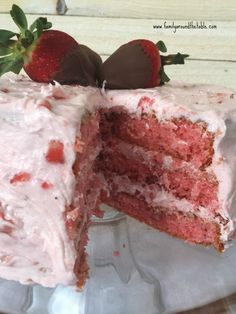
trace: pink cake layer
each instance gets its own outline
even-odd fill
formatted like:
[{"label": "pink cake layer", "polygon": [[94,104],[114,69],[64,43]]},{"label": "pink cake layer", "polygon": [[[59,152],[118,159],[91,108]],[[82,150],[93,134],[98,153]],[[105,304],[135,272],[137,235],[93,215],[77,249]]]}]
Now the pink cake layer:
[{"label": "pink cake layer", "polygon": [[133,181],[142,182],[146,184],[155,184],[174,194],[178,198],[185,198],[194,204],[206,207],[213,211],[217,211],[219,207],[219,203],[217,198],[218,188],[218,183],[214,174],[210,172],[202,171],[192,167],[192,164],[183,161],[177,158],[168,156],[163,152],[149,151],[122,141],[114,137],[104,143],[104,148],[99,157],[99,167],[104,170],[108,170],[120,175],[126,175]]},{"label": "pink cake layer", "polygon": [[184,118],[176,118],[166,121],[158,121],[155,116],[143,114],[141,118],[131,116],[123,109],[113,108],[106,112],[105,110],[102,128],[104,137],[106,133],[115,135],[124,141],[144,147],[149,150],[164,152],[169,155],[191,162],[196,168],[205,167],[212,163],[212,157],[214,152],[213,148],[214,134],[208,131],[206,123],[202,122],[194,123]]},{"label": "pink cake layer", "polygon": [[77,286],[82,288],[88,275],[89,268],[87,262],[86,246],[88,241],[88,227],[90,223],[90,219],[93,210],[95,210],[99,202],[99,194],[95,188],[95,182],[97,185],[96,174],[93,170],[93,165],[100,149],[99,122],[99,115],[95,113],[96,114],[85,116],[83,120],[78,134],[76,140],[75,146],[76,154],[76,158],[73,166],[73,170],[76,180],[73,202],[69,208],[68,207],[65,214],[66,226],[70,239],[74,240],[77,256],[74,267],[74,272],[77,279]]},{"label": "pink cake layer", "polygon": [[87,257],[86,248],[88,241],[88,220],[87,213],[82,210],[84,209],[80,208],[69,207],[65,212],[65,218],[67,231],[70,237],[74,241],[77,254],[74,265],[74,272],[76,277],[76,281],[77,287],[83,287],[88,276],[89,269],[87,261]]},{"label": "pink cake layer", "polygon": [[87,192],[90,188],[92,182],[95,175],[93,168],[93,164],[99,152],[101,147],[100,143],[99,128],[99,115],[95,114],[93,115],[89,115],[85,116],[81,125],[80,134],[77,138],[75,148],[77,152],[75,161],[73,167],[73,171],[77,178],[75,189],[76,201],[79,202],[81,208],[84,208],[85,204],[86,204]]},{"label": "pink cake layer", "polygon": [[103,172],[108,183],[110,194],[105,200],[110,205],[160,230],[193,243],[200,243],[206,245],[212,244],[219,251],[223,250],[223,243],[220,237],[221,225],[227,223],[220,214],[221,208],[218,198],[218,181],[214,173],[209,167],[211,165],[214,153],[214,133],[208,132],[206,123],[198,122],[194,123],[189,120],[181,118],[159,121],[152,115],[142,115],[138,117],[130,115],[120,107],[113,107],[111,110],[102,110],[101,129],[103,148],[98,159],[97,167]]},{"label": "pink cake layer", "polygon": [[164,232],[165,232],[175,237],[183,239],[191,243],[202,244],[206,246],[213,245],[218,251],[222,251],[225,248],[220,239],[220,226],[214,222],[203,219],[192,214],[185,214],[182,212],[172,208],[153,208],[147,205],[145,201],[126,193],[121,193],[113,194],[111,193],[109,198],[104,199],[105,202],[121,211],[123,211],[134,218]]}]

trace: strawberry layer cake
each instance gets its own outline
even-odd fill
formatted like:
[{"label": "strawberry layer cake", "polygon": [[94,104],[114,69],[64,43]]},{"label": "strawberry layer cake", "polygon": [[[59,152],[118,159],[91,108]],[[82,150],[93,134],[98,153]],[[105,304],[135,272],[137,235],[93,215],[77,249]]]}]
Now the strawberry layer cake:
[{"label": "strawberry layer cake", "polygon": [[92,214],[96,211],[101,203],[105,203],[155,228],[192,243],[210,245],[222,252],[227,245],[234,230],[236,159],[236,96],[233,91],[225,88],[207,85],[191,85],[174,82],[153,89],[121,90],[108,91],[91,87],[66,86],[35,83],[22,76],[4,76],[0,80],[0,144],[1,148],[0,165],[0,248],[0,276],[25,283],[35,282],[52,287],[59,283],[83,285],[85,279],[88,275],[85,247],[88,240],[87,232]]}]

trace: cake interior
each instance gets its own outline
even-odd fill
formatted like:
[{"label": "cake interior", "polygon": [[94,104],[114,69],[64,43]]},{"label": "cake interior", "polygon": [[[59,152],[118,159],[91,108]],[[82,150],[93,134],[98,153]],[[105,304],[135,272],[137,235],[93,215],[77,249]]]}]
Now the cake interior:
[{"label": "cake interior", "polygon": [[[91,215],[101,213],[98,209],[101,202],[109,205],[159,230],[192,243],[211,245],[221,252],[225,248],[220,236],[220,224],[224,224],[224,219],[219,215],[220,205],[218,199],[218,182],[216,176],[209,167],[211,165],[214,152],[213,146],[214,140],[214,134],[208,131],[206,123],[200,122],[194,123],[184,118],[160,122],[154,116],[146,115],[139,117],[131,116],[124,107],[113,107],[109,109],[102,109],[94,114],[89,114],[84,118],[76,144],[77,156],[74,166],[74,171],[77,181],[74,203],[67,213],[67,218],[72,214],[72,218],[67,220],[69,232],[76,242],[77,234],[75,230],[83,224],[83,229],[87,231]],[[87,232],[82,232],[82,237],[78,243],[78,255],[75,270],[81,284],[86,278],[88,270],[86,263],[86,255],[84,247],[87,242]],[[73,213],[75,207],[79,208],[76,220]],[[218,217],[218,221],[214,218]]]},{"label": "cake interior", "polygon": [[[214,134],[209,132],[205,123],[201,122],[195,123],[185,119],[173,119],[169,121],[158,122],[156,117],[144,114],[141,118],[130,116],[124,108],[113,108],[102,111],[100,127],[103,148],[97,159],[97,167],[101,170],[107,181],[109,192],[102,201],[155,228],[168,233],[173,236],[184,239],[190,242],[213,246],[220,251],[224,248],[220,238],[220,226],[214,219],[218,213],[220,208],[217,196],[218,192],[218,184],[215,174],[207,168],[212,163],[213,153]],[[207,210],[208,215],[202,214],[203,209]]]}]

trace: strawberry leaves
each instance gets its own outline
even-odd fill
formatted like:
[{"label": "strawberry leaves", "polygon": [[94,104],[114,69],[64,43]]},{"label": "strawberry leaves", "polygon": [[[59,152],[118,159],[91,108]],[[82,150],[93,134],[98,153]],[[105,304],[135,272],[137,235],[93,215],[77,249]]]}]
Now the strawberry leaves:
[{"label": "strawberry leaves", "polygon": [[[159,73],[158,74],[160,77],[160,84],[162,85],[169,81],[170,81],[170,79],[167,75],[164,70],[164,66],[166,65],[177,64],[183,64],[185,63],[185,59],[190,56],[188,54],[184,54],[178,53],[177,54],[173,54],[165,56],[161,55],[161,68]],[[159,50],[160,51],[164,53],[168,52],[167,51],[167,49],[163,41],[158,41],[158,42],[156,45]]]},{"label": "strawberry leaves", "polygon": [[18,74],[22,68],[24,64],[24,59],[27,58],[28,49],[31,45],[35,44],[41,35],[43,31],[48,29],[52,27],[51,23],[47,21],[47,18],[41,17],[37,18],[28,29],[28,24],[26,16],[22,9],[18,5],[13,4],[11,9],[10,14],[13,20],[19,29],[21,33],[17,33],[4,29],[0,29],[0,76],[7,72],[11,71]]},{"label": "strawberry leaves", "polygon": [[47,30],[51,28],[52,27],[52,23],[47,21],[47,18],[39,17],[39,18],[35,20],[32,24],[29,29],[32,33],[33,32],[35,38],[39,38],[41,34],[44,30]]},{"label": "strawberry leaves", "polygon": [[11,71],[16,74],[18,74],[22,68],[24,62],[23,57],[19,56],[16,59],[15,57],[12,53],[11,55],[1,58],[0,59],[0,76],[10,71]]},{"label": "strawberry leaves", "polygon": [[158,41],[156,45],[159,50],[160,51],[164,53],[168,52],[167,51],[166,45],[165,45],[163,41]]},{"label": "strawberry leaves", "polygon": [[178,64],[184,64],[185,62],[185,58],[189,57],[190,56],[186,54],[176,53],[178,54],[173,54],[166,56],[161,56],[162,65],[165,66],[163,65]]},{"label": "strawberry leaves", "polygon": [[33,43],[34,39],[34,34],[27,29],[26,31],[25,29],[25,36],[21,39],[21,43],[24,48],[27,48],[28,47]]},{"label": "strawberry leaves", "polygon": [[28,28],[28,24],[26,16],[22,9],[18,6],[14,4],[13,4],[11,9],[10,14],[13,19],[15,23],[23,34],[24,34],[25,30]]},{"label": "strawberry leaves", "polygon": [[170,79],[165,72],[163,66],[162,66],[159,73],[160,77],[160,82],[162,86],[165,82],[166,83],[170,81]]},{"label": "strawberry leaves", "polygon": [[2,44],[7,43],[10,39],[16,35],[18,34],[15,33],[7,30],[1,29],[0,30],[0,44]]},{"label": "strawberry leaves", "polygon": [[11,49],[8,47],[6,47],[0,44],[0,55],[4,57],[5,56],[11,54]]},{"label": "strawberry leaves", "polygon": [[13,40],[8,40],[8,42],[6,43],[2,43],[4,42],[3,38],[2,41],[0,43],[0,76],[7,72],[11,71],[17,74],[19,73],[23,65],[23,57],[20,55],[15,55],[14,52],[14,45],[15,41]]}]

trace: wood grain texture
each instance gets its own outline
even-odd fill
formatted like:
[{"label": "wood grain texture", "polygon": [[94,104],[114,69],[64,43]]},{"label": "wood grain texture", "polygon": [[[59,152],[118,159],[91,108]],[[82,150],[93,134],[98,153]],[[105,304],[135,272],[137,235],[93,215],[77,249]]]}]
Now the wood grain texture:
[{"label": "wood grain texture", "polygon": [[[87,45],[99,53],[104,55],[108,55],[115,51],[120,45],[129,41],[135,38],[146,38],[156,42],[160,39],[164,40],[168,48],[169,52],[174,53],[178,51],[188,53],[194,59],[225,60],[236,61],[236,43],[235,39],[236,29],[236,22],[214,22],[217,26],[216,30],[205,29],[203,30],[180,30],[175,33],[169,29],[157,30],[153,29],[153,24],[162,24],[163,20],[130,19],[118,18],[110,18],[55,16],[50,16],[49,20],[53,22],[54,28],[67,32],[76,38],[79,42]],[[8,14],[0,14],[0,28],[13,27],[13,22]],[[30,15],[29,20],[35,19],[35,15]],[[184,20],[179,23],[185,24]]]},{"label": "wood grain texture", "polygon": [[183,20],[181,19],[208,20],[231,21],[235,21],[236,17],[236,4],[235,0],[228,0],[224,1],[216,0],[190,0],[186,1],[178,0],[151,0],[147,1],[139,0],[130,1],[122,0],[105,0],[101,1],[93,0],[88,1],[86,0],[66,0],[66,4],[68,8],[67,14],[75,15],[94,16],[121,17],[148,18],[164,19]]},{"label": "wood grain texture", "polygon": [[56,7],[57,9],[57,0],[42,0],[38,1],[20,0],[16,0],[12,1],[8,0],[0,0],[0,12],[4,12],[5,13],[9,12],[10,9],[13,3],[18,5],[27,13],[49,14],[56,14],[57,12]]},{"label": "wood grain texture", "polygon": [[184,81],[190,83],[199,83],[214,84],[226,86],[232,88],[236,91],[236,63],[226,62],[218,62],[200,61],[196,61],[192,60],[186,62],[185,66],[179,65],[166,67],[166,72],[171,79],[179,80]]},{"label": "wood grain texture", "polygon": [[[105,0],[101,1],[93,0],[64,0],[68,8],[67,13],[69,15],[111,17],[121,17],[153,19],[184,20],[202,20],[235,21],[236,17],[236,4],[235,0],[228,0],[224,1],[216,0],[190,0],[186,1],[178,0],[150,0],[146,1],[140,0],[131,1],[121,0]],[[14,2],[15,3],[21,6],[29,13],[45,13],[52,14],[56,13],[57,0],[44,0],[38,1],[16,0]],[[13,2],[11,0],[0,0],[0,12],[8,12]]]}]

